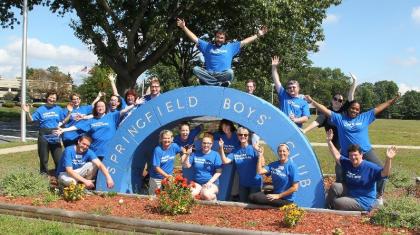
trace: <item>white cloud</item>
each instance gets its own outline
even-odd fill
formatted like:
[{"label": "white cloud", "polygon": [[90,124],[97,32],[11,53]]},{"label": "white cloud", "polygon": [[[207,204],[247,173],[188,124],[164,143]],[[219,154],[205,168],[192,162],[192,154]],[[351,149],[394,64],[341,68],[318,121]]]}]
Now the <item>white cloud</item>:
[{"label": "white cloud", "polygon": [[[82,49],[76,48],[66,45],[55,45],[43,42],[35,38],[29,38],[27,46],[28,50],[28,66],[38,68],[47,68],[50,66],[58,66],[61,71],[65,73],[70,73],[75,80],[76,85],[79,83],[84,75],[81,71],[85,66],[91,67],[90,66],[97,62],[97,58],[92,52],[87,49]],[[2,48],[0,48],[0,75],[5,78],[13,78],[20,75],[21,63],[21,40],[16,40],[16,39]]]},{"label": "white cloud", "polygon": [[400,65],[406,67],[410,67],[415,66],[419,64],[420,64],[420,60],[416,57],[414,56],[410,56],[406,58],[395,58],[393,61],[394,64]]},{"label": "white cloud", "polygon": [[413,8],[412,13],[411,11],[411,16],[415,23],[420,24],[420,6]]},{"label": "white cloud", "polygon": [[324,20],[323,23],[325,24],[329,24],[338,23],[339,19],[339,16],[338,16],[334,14],[327,14],[327,16]]},{"label": "white cloud", "polygon": [[398,84],[399,90],[399,92],[402,94],[406,93],[406,92],[411,90],[415,90],[419,92],[420,92],[420,87],[416,87],[410,86],[404,83],[400,83]]}]

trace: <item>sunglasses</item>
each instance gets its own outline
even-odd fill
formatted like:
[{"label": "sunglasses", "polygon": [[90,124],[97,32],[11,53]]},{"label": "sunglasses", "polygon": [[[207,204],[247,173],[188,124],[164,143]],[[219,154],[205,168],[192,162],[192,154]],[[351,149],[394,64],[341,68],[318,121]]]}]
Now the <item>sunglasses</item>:
[{"label": "sunglasses", "polygon": [[341,103],[343,102],[343,99],[341,99],[334,97],[333,100],[338,102]]},{"label": "sunglasses", "polygon": [[248,137],[248,134],[237,133],[239,134],[236,135],[241,136]]}]

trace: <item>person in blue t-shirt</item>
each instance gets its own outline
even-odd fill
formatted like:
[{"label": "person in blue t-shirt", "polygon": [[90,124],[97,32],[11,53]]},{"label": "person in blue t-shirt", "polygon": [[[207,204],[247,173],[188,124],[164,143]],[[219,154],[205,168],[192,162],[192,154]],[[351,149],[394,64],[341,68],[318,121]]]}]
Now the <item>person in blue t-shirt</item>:
[{"label": "person in blue t-shirt", "polygon": [[185,168],[193,168],[193,180],[195,183],[192,190],[192,195],[195,197],[199,196],[202,200],[216,200],[216,195],[218,192],[218,180],[221,174],[222,170],[222,163],[219,154],[211,149],[214,140],[212,135],[208,133],[205,133],[202,140],[201,145],[201,151],[197,151],[193,153],[190,147],[186,152],[182,154],[182,163]]},{"label": "person in blue t-shirt", "polygon": [[26,112],[28,116],[29,121],[39,122],[38,147],[38,153],[40,164],[40,174],[48,174],[48,168],[49,152],[51,152],[52,157],[56,168],[57,168],[62,152],[61,144],[59,138],[50,138],[54,130],[63,124],[61,122],[66,118],[65,114],[60,106],[56,105],[57,97],[57,92],[48,92],[46,96],[46,104],[41,106],[34,111],[31,116],[30,109],[28,105],[22,106],[22,110]]},{"label": "person in blue t-shirt", "polygon": [[280,110],[287,116],[289,117],[291,121],[295,123],[298,127],[302,127],[303,123],[307,122],[310,116],[309,107],[308,103],[303,99],[302,95],[299,94],[300,88],[298,81],[294,80],[291,80],[287,82],[286,88],[283,87],[280,81],[279,75],[277,70],[280,60],[278,56],[274,56],[272,59],[272,76],[278,96],[279,106]]},{"label": "person in blue t-shirt", "polygon": [[173,143],[173,133],[169,130],[162,130],[159,135],[159,145],[155,147],[153,154],[152,163],[152,168],[150,172],[149,189],[149,195],[155,195],[155,190],[161,187],[161,181],[165,178],[172,177],[174,168],[176,155],[179,153],[186,153],[185,148],[181,148],[177,143]]},{"label": "person in blue t-shirt", "polygon": [[92,189],[95,187],[94,180],[98,169],[102,171],[106,179],[106,183],[108,188],[113,188],[114,182],[107,169],[92,150],[89,149],[92,139],[88,136],[82,135],[78,140],[77,145],[74,145],[66,147],[63,153],[58,167],[56,173],[59,184],[66,186],[69,186],[71,183],[76,184],[79,182],[84,184],[87,189]]},{"label": "person in blue t-shirt", "polygon": [[[135,105],[128,106],[124,109],[118,112],[108,112],[107,107],[104,101],[100,100],[95,103],[93,111],[93,118],[77,122],[76,124],[70,127],[64,128],[54,131],[55,134],[60,135],[65,132],[70,131],[81,130],[91,136],[93,140],[91,148],[95,153],[101,161],[107,154],[107,147],[108,141],[112,139],[116,132],[119,121],[121,116],[132,109]],[[136,105],[140,103],[139,97],[136,101]]]},{"label": "person in blue t-shirt", "polygon": [[[64,127],[69,127],[75,125],[77,121],[82,120],[86,115],[90,115],[92,112],[92,105],[81,105],[81,97],[78,93],[74,93],[70,95],[70,99],[71,101],[69,105],[67,105],[67,108],[63,110],[66,114],[70,114],[63,122],[65,123]],[[62,138],[64,147],[66,147],[77,144],[78,138],[82,133],[81,129],[77,131],[70,131],[63,134]]]},{"label": "person in blue t-shirt", "polygon": [[198,78],[201,85],[210,85],[229,86],[233,79],[234,74],[231,65],[233,57],[237,55],[242,47],[254,41],[258,38],[264,36],[268,30],[265,26],[261,27],[256,34],[241,41],[226,42],[226,33],[221,30],[216,31],[214,43],[210,43],[199,38],[185,26],[185,20],[177,18],[177,25],[184,31],[186,35],[192,42],[196,43],[199,51],[203,54],[205,61],[205,68],[197,66],[193,68],[193,72]]},{"label": "person in blue t-shirt", "polygon": [[262,181],[262,177],[258,174],[256,170],[258,162],[259,157],[262,153],[257,150],[251,145],[249,145],[248,141],[249,131],[243,127],[239,127],[237,131],[237,135],[240,142],[240,147],[235,149],[230,153],[226,156],[223,149],[224,143],[222,139],[219,140],[219,153],[221,157],[223,164],[227,164],[234,163],[236,167],[239,177],[239,200],[242,202],[248,202],[250,194],[256,193],[261,191]]},{"label": "person in blue t-shirt", "polygon": [[290,150],[287,144],[280,144],[277,149],[277,153],[279,157],[279,161],[272,162],[267,166],[263,166],[264,161],[263,150],[262,146],[260,149],[261,152],[257,166],[257,173],[263,175],[271,176],[272,180],[273,188],[273,192],[269,194],[265,194],[264,192],[260,192],[252,194],[249,197],[251,202],[258,204],[265,204],[277,207],[280,207],[294,202],[295,192],[298,190],[299,182],[298,170],[296,166],[293,162],[289,157]]},{"label": "person in blue t-shirt", "polygon": [[191,146],[193,145],[195,141],[197,136],[199,135],[203,128],[203,124],[201,124],[195,127],[194,129],[190,130],[190,126],[188,122],[181,122],[183,123],[179,124],[179,134],[175,136],[174,141],[176,143],[180,146],[183,147],[188,146],[186,145]]},{"label": "person in blue t-shirt", "polygon": [[344,157],[335,147],[332,142],[333,134],[332,130],[329,130],[327,134],[327,141],[329,149],[336,162],[341,165],[344,175],[344,179],[343,183],[335,183],[330,187],[327,198],[327,206],[332,209],[343,210],[370,211],[375,206],[376,196],[376,191],[375,187],[378,180],[389,176],[391,169],[391,161],[395,156],[397,151],[395,146],[390,146],[387,150],[386,155],[387,157],[383,168],[376,164],[363,160],[363,154],[359,145],[355,144],[351,144],[347,149],[347,153],[348,157]]},{"label": "person in blue t-shirt", "polygon": [[[342,113],[336,113],[330,110],[323,105],[314,100],[308,95],[304,97],[308,102],[313,104],[316,108],[328,118],[330,118],[331,122],[337,127],[340,146],[342,146],[340,150],[341,155],[348,157],[347,148],[344,146],[348,146],[355,144],[359,145],[363,154],[364,159],[380,166],[383,166],[378,157],[373,150],[369,140],[368,127],[374,122],[376,118],[375,116],[396,102],[396,101],[400,96],[399,94],[393,98],[385,102],[366,112],[360,113],[361,107],[359,103],[355,100],[351,101],[347,110]],[[383,204],[383,195],[385,187],[385,180],[380,178],[377,184],[377,195],[379,204]]]}]

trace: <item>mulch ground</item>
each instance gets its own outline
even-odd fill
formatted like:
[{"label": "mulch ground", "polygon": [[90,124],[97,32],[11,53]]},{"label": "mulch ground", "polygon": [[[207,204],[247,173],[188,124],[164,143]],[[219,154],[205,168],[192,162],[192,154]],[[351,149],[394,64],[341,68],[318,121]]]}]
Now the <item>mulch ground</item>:
[{"label": "mulch ground", "polygon": [[[397,234],[415,234],[414,232],[404,229],[392,229],[370,224],[367,216],[345,216],[327,213],[320,213],[306,212],[304,217],[295,228],[289,228],[282,223],[283,215],[278,209],[247,209],[236,207],[229,207],[205,205],[196,205],[191,214],[173,216],[160,214],[157,209],[157,200],[151,199],[118,196],[112,197],[103,197],[96,195],[87,195],[83,200],[75,202],[67,202],[61,199],[40,207],[57,208],[73,211],[80,211],[94,214],[136,218],[140,219],[159,220],[169,222],[177,222],[222,227],[237,228],[261,231],[269,231],[295,233],[316,234],[332,234],[334,230],[339,229],[346,234],[382,234],[386,233]],[[38,205],[40,200],[32,198],[13,198],[0,196],[0,202],[12,204],[27,205]],[[335,180],[332,178],[325,178],[326,189]],[[120,199],[123,199],[123,204],[119,203]]]}]

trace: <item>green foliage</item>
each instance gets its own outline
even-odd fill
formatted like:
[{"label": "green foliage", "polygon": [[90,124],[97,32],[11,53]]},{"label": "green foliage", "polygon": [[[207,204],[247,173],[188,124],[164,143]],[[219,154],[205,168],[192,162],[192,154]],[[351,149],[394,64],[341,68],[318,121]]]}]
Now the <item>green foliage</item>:
[{"label": "green foliage", "polygon": [[112,207],[108,205],[104,205],[106,206],[101,206],[93,209],[91,212],[91,213],[102,216],[109,215],[112,213]]},{"label": "green foliage", "polygon": [[10,101],[4,103],[3,102],[2,107],[8,108],[12,108],[15,107],[15,103],[13,102],[8,102]]},{"label": "green foliage", "polygon": [[413,119],[420,120],[420,92],[412,90],[405,93],[400,100],[399,105],[399,114],[401,114],[404,119]]},{"label": "green foliage", "polygon": [[112,95],[112,91],[110,81],[109,83],[108,75],[112,72],[110,68],[105,67],[101,66],[95,66],[90,72],[90,76],[84,79],[83,84],[78,87],[77,86],[76,92],[78,92],[83,98],[85,100],[89,102],[93,101],[97,96],[99,91],[102,91],[106,93],[106,97],[108,97],[108,98]]},{"label": "green foliage", "polygon": [[158,208],[162,213],[166,213],[171,215],[184,214],[191,213],[192,208],[195,203],[194,199],[191,193],[191,187],[194,187],[194,183],[187,185],[187,179],[182,177],[181,175],[177,175],[176,177],[166,178],[162,180],[162,189],[157,189],[156,193],[158,200]]},{"label": "green foliage", "polygon": [[86,194],[85,189],[85,185],[83,184],[75,184],[72,182],[69,186],[64,188],[63,191],[63,199],[66,201],[71,201],[69,202],[81,200]]},{"label": "green foliage", "polygon": [[15,94],[11,92],[7,92],[7,93],[3,95],[3,99],[7,101],[12,101],[16,98],[16,94]]},{"label": "green foliage", "polygon": [[402,227],[406,228],[413,229],[420,231],[420,204],[418,200],[414,198],[408,197],[404,197],[400,198],[390,199],[376,212],[375,212],[371,218],[371,223],[382,225],[388,227]]},{"label": "green foliage", "polygon": [[43,194],[38,197],[34,198],[32,202],[32,205],[37,206],[44,205],[44,206],[49,204],[52,202],[58,201],[61,197],[58,189],[52,189],[52,190]]},{"label": "green foliage", "polygon": [[43,194],[48,193],[49,187],[49,179],[45,176],[33,171],[24,168],[20,168],[5,176],[0,182],[0,188],[2,193],[6,195],[15,197],[20,196],[35,196]]},{"label": "green foliage", "polygon": [[305,213],[303,209],[299,208],[296,204],[292,203],[293,204],[286,205],[282,207],[280,207],[280,211],[284,212],[283,221],[284,224],[288,227],[294,227],[303,217]]}]

